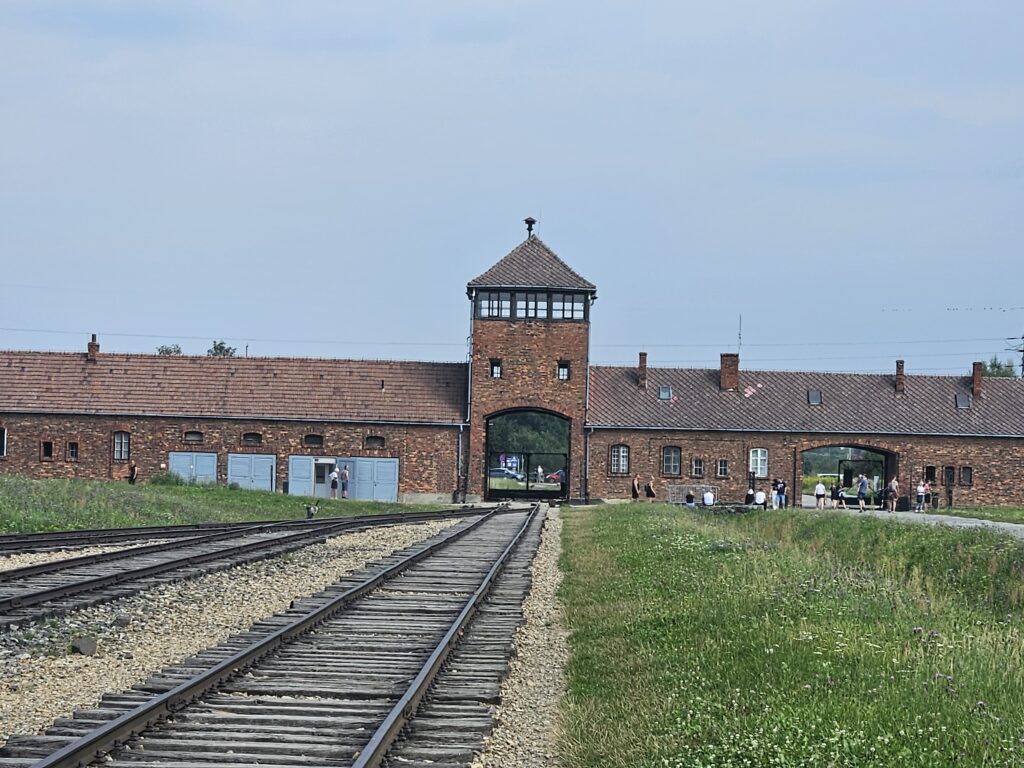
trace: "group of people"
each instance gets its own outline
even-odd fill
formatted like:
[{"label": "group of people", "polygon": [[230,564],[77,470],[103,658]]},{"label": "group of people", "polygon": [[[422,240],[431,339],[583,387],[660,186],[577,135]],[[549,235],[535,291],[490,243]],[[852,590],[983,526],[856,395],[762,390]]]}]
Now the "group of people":
[{"label": "group of people", "polygon": [[[894,474],[881,493],[882,506],[891,513],[896,511],[900,493],[899,483],[897,478]],[[923,512],[926,506],[931,504],[932,494],[931,483],[927,480],[920,480],[916,488],[916,497],[915,512]],[[831,509],[847,509],[845,489],[838,481],[832,484],[828,492],[831,502]],[[869,482],[865,474],[860,474],[855,483],[856,493],[859,511],[866,511],[866,502],[869,491]],[[825,509],[826,488],[820,478],[814,489],[816,508]]]},{"label": "group of people", "polygon": [[338,495],[339,485],[340,485],[342,499],[348,498],[349,469],[347,464],[340,467],[336,464],[333,470],[329,475],[330,485],[330,499],[337,499]]},{"label": "group of people", "polygon": [[[643,494],[649,502],[654,502],[657,494],[654,475],[652,475],[647,483],[643,487]],[[641,492],[641,483],[639,474],[634,474],[631,485],[631,497],[634,502],[639,501]]]}]

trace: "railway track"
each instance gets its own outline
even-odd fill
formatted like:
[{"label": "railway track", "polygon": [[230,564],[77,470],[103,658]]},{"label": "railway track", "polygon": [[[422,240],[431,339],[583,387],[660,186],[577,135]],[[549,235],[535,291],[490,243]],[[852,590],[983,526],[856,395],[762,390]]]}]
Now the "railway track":
[{"label": "railway track", "polygon": [[182,538],[176,538],[150,545],[41,563],[0,572],[0,628],[31,622],[134,594],[162,583],[179,580],[277,555],[323,541],[331,536],[362,530],[375,526],[413,523],[475,514],[479,511],[458,509],[440,513],[419,513],[260,523]]},{"label": "railway track", "polygon": [[515,628],[521,621],[520,604],[529,586],[529,565],[540,539],[543,512],[536,506],[528,510],[490,512],[369,567],[221,645],[163,671],[133,689],[105,696],[99,706],[58,722],[43,736],[13,736],[0,752],[0,767],[76,768],[101,758],[108,768],[180,768],[187,766],[355,766],[402,765],[411,768],[468,765],[490,729],[490,706],[497,702]]}]

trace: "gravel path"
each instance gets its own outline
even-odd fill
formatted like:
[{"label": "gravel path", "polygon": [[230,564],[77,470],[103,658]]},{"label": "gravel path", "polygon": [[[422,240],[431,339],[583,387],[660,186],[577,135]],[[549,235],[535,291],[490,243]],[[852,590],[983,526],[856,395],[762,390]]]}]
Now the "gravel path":
[{"label": "gravel path", "polygon": [[562,577],[558,564],[561,548],[561,520],[558,508],[550,508],[540,546],[531,568],[533,580],[531,590],[524,604],[524,622],[517,631],[509,674],[503,683],[501,703],[496,712],[496,727],[488,739],[486,750],[474,764],[474,768],[550,768],[558,765],[557,752],[559,706],[565,686],[564,670],[568,659],[568,636],[563,624],[557,593]]},{"label": "gravel path", "polygon": [[869,509],[862,513],[855,506],[847,510],[836,509],[816,510],[805,511],[830,512],[839,514],[858,515],[868,515],[883,519],[897,520],[903,522],[933,525],[940,525],[957,528],[980,528],[1010,535],[1018,539],[1024,539],[1024,524],[1021,524],[935,514],[900,511],[891,513],[881,510]]},{"label": "gravel path", "polygon": [[[327,542],[273,558],[159,588],[115,602],[0,634],[0,743],[14,733],[37,733],[49,727],[56,717],[70,717],[74,709],[94,707],[104,692],[125,690],[158,671],[249,628],[254,623],[286,609],[293,600],[313,594],[360,567],[454,525],[457,521],[401,526],[342,535]],[[98,638],[97,654],[89,656],[69,653],[71,638],[84,635]]]}]

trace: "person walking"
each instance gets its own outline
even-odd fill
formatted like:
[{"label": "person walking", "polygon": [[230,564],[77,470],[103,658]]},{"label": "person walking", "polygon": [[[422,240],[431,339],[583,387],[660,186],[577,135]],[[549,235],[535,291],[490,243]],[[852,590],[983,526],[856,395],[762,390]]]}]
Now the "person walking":
[{"label": "person walking", "polygon": [[656,497],[655,480],[654,476],[651,476],[645,487],[645,495],[649,502],[653,503]]},{"label": "person walking", "polygon": [[846,494],[845,489],[839,485],[837,494],[838,498],[838,503],[837,508],[848,509],[846,502]]},{"label": "person walking", "polygon": [[860,512],[865,512],[866,510],[865,502],[868,489],[868,479],[862,474],[860,474],[857,483],[857,497]]},{"label": "person walking", "polygon": [[826,488],[820,478],[815,486],[814,491],[817,509],[825,509],[825,500]]},{"label": "person walking", "polygon": [[346,464],[343,466],[339,476],[341,491],[341,496],[344,500],[348,498],[349,474],[349,466]]},{"label": "person walking", "polygon": [[891,479],[887,489],[888,493],[887,503],[889,512],[894,513],[896,509],[896,505],[899,493],[899,485],[895,474]]},{"label": "person walking", "polygon": [[639,501],[640,493],[640,482],[639,475],[635,474],[632,479],[631,486],[631,493],[632,501],[635,502]]},{"label": "person walking", "polygon": [[923,481],[920,480],[916,488],[916,499],[915,512],[923,512],[924,508],[925,490],[925,486]]},{"label": "person walking", "polygon": [[134,485],[136,483],[138,475],[138,469],[136,463],[132,460],[129,465],[127,481],[130,485]]},{"label": "person walking", "polygon": [[840,487],[838,482],[834,482],[830,487],[829,491],[830,495],[831,508],[836,509],[838,504],[839,494]]}]

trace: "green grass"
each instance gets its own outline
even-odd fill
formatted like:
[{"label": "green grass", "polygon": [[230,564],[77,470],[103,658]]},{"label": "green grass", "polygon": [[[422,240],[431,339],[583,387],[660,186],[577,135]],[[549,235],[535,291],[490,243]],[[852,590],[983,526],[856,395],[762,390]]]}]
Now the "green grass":
[{"label": "green grass", "polygon": [[[159,525],[292,519],[305,517],[310,498],[208,485],[159,485],[146,483],[133,486],[109,481],[63,480],[32,480],[15,476],[0,477],[0,533],[47,531],[71,529],[114,528]],[[347,500],[317,499],[321,517],[366,514],[385,514],[391,511],[417,511],[429,509],[444,509],[443,505],[403,505]]]},{"label": "green grass", "polygon": [[588,766],[1001,766],[1024,765],[1024,545],[987,532],[902,525],[884,520],[783,511],[720,517],[657,505],[643,509],[577,508],[565,510],[562,596],[571,635],[569,690],[563,705],[563,755],[568,768]]}]

